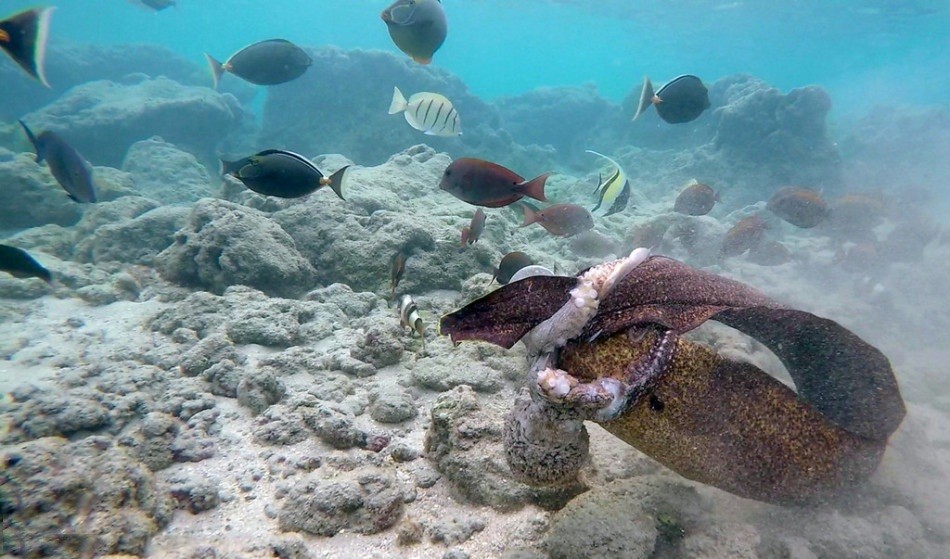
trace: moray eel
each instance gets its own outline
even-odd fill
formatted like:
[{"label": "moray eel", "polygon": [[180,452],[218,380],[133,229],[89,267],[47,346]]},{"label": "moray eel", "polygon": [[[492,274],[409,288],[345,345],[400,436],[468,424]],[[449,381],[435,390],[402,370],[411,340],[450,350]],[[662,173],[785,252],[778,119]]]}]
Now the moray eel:
[{"label": "moray eel", "polygon": [[[906,409],[887,357],[838,323],[780,304],[747,285],[638,250],[628,258],[591,268],[576,278],[559,276],[530,277],[504,287],[442,318],[441,331],[456,341],[474,339],[509,347],[521,339],[529,350],[528,397],[520,398],[506,420],[505,440],[509,466],[521,481],[546,485],[564,483],[575,477],[588,453],[585,419],[598,422],[610,432],[685,477],[749,498],[779,504],[809,503],[831,499],[864,482],[876,470],[890,437],[902,420]],[[795,391],[751,364],[730,360],[704,346],[679,337],[710,319],[743,331],[770,348],[785,365],[795,384]]]}]

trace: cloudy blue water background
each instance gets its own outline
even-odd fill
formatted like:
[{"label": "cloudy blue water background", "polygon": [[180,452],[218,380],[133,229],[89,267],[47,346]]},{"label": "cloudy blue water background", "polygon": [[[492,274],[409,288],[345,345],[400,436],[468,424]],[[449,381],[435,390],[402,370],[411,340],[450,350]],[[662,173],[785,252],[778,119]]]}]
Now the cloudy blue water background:
[{"label": "cloudy blue water background", "polygon": [[[832,93],[836,115],[862,113],[877,104],[935,104],[950,100],[950,2],[939,0],[899,1],[780,1],[679,0],[658,2],[501,0],[444,1],[449,18],[449,38],[434,62],[461,77],[476,95],[486,98],[522,93],[535,87],[595,83],[604,96],[619,102],[647,74],[660,83],[680,73],[695,73],[708,82],[738,72],[752,74],[783,90],[817,83]],[[387,2],[359,0],[181,1],[179,7],[154,14],[122,0],[61,0],[52,25],[53,41],[114,43],[145,42],[164,45],[201,64],[203,51],[223,58],[250,42],[280,36],[303,45],[395,50],[378,15]],[[37,4],[25,1],[4,2],[6,11]]]},{"label": "cloudy blue water background", "polygon": [[[396,49],[379,14],[392,0],[186,0],[157,14],[124,0],[48,0],[54,7],[47,63],[48,90],[0,54],[0,244],[27,252],[49,271],[52,282],[0,273],[0,556],[100,557],[112,553],[163,559],[274,557],[442,559],[681,557],[944,558],[950,546],[950,296],[950,71],[950,0],[601,0],[444,0],[449,36],[426,68]],[[440,318],[498,287],[498,267],[513,252],[566,276],[630,253],[637,246],[752,286],[791,308],[811,312],[845,327],[887,356],[908,411],[869,484],[819,507],[766,505],[685,480],[589,421],[591,459],[576,486],[528,490],[510,471],[501,434],[517,395],[537,381],[520,348],[506,350],[440,336]],[[583,217],[565,225],[593,227],[569,238],[524,219],[525,209],[481,200],[487,219],[477,244],[464,244],[478,214],[446,178],[463,157],[490,160],[528,179],[552,171],[544,198]],[[260,182],[218,173],[220,160],[237,161],[263,150],[289,150],[310,159],[324,177],[348,167],[339,197],[329,188],[290,198],[260,195]],[[304,74],[270,88],[228,73],[214,92],[204,53],[223,61],[246,45],[276,37],[304,46],[314,62]],[[56,132],[93,165],[97,203],[74,203],[40,161],[18,120],[36,132]],[[709,108],[692,121],[673,124],[655,107],[630,122],[645,74],[658,87],[680,74],[696,74],[708,88]],[[464,124],[461,136],[426,136],[399,114],[387,114],[395,86],[407,95],[436,91],[450,99]],[[688,339],[788,381],[781,359],[744,335],[713,325]],[[629,178],[612,216],[594,188],[616,170]],[[796,339],[818,371],[830,355],[857,355],[812,338]],[[697,187],[706,194],[706,210],[676,209],[681,196]],[[1,18],[41,2],[0,0]],[[805,216],[781,209],[782,202],[806,201]],[[404,327],[415,307],[425,332]],[[781,425],[794,447],[803,431]],[[788,464],[755,454],[750,464]],[[857,396],[868,416],[887,417]],[[629,552],[610,554],[607,537]]]}]

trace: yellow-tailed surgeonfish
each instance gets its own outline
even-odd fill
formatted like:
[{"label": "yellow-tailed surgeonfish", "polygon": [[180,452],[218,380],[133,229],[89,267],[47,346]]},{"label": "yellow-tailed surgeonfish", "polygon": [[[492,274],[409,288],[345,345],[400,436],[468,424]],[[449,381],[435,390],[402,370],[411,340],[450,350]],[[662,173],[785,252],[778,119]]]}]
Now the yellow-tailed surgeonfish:
[{"label": "yellow-tailed surgeonfish", "polygon": [[437,93],[427,92],[419,92],[414,94],[407,100],[398,88],[394,87],[393,97],[388,113],[393,114],[403,112],[406,120],[412,127],[428,135],[441,136],[459,136],[462,132],[459,114],[447,98]]},{"label": "yellow-tailed surgeonfish", "polygon": [[602,206],[608,207],[608,211],[602,216],[605,217],[617,213],[625,209],[630,197],[630,185],[627,176],[620,165],[610,157],[591,150],[586,150],[587,153],[593,154],[605,159],[616,168],[615,172],[609,175],[606,180],[600,180],[595,192],[598,196],[598,203],[591,211],[596,211]]},{"label": "yellow-tailed surgeonfish", "polygon": [[343,200],[342,187],[348,165],[327,177],[307,158],[299,154],[283,150],[269,149],[235,161],[221,160],[220,171],[222,175],[229,175],[239,180],[251,190],[263,195],[284,198],[295,198],[307,195],[325,186],[329,186],[339,198]]},{"label": "yellow-tailed surgeonfish", "polygon": [[223,73],[228,72],[256,85],[277,85],[293,80],[303,75],[312,64],[312,59],[300,46],[283,39],[270,39],[251,44],[239,50],[222,63],[207,53],[205,55],[211,69],[214,87],[216,90]]}]

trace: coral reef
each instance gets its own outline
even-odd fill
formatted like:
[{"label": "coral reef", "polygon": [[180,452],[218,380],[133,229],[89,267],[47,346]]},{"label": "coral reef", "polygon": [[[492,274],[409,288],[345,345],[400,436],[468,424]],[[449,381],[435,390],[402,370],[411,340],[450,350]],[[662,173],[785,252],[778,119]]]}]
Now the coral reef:
[{"label": "coral reef", "polygon": [[3,65],[0,69],[0,82],[4,83],[6,94],[0,112],[0,120],[13,120],[50,103],[73,87],[97,80],[121,81],[125,76],[144,72],[153,77],[163,76],[186,85],[200,85],[206,81],[206,70],[186,60],[171,50],[158,45],[139,44],[108,45],[91,43],[71,44],[57,42],[49,46],[46,61],[46,74],[52,88],[44,88],[11,65]]},{"label": "coral reef", "polygon": [[[0,406],[2,555],[196,557],[507,557],[939,557],[950,540],[948,402],[941,336],[950,326],[946,304],[947,246],[912,191],[873,193],[901,182],[895,161],[919,154],[919,168],[901,167],[925,189],[938,188],[941,111],[879,110],[840,133],[842,165],[827,128],[828,98],[815,87],[783,93],[750,76],[731,76],[709,84],[713,108],[688,126],[669,126],[650,113],[631,124],[631,97],[618,106],[589,87],[544,89],[487,103],[470,94],[461,80],[439,68],[420,66],[383,52],[311,49],[315,66],[299,80],[266,90],[226,79],[224,95],[209,90],[206,71],[154,47],[51,46],[48,93],[2,64],[0,78],[14,96],[0,114],[61,132],[95,164],[101,201],[91,206],[72,203],[34,156],[15,120],[1,125],[0,169],[3,243],[26,249],[54,275],[52,283],[0,274]],[[589,421],[570,442],[590,449],[557,464],[580,475],[555,489],[526,486],[506,461],[507,414],[516,398],[525,403],[525,350],[452,343],[438,334],[438,318],[498,288],[491,276],[502,255],[518,249],[559,275],[571,275],[643,245],[717,274],[752,284],[793,307],[835,318],[888,354],[909,404],[907,416],[865,492],[823,508],[788,508],[758,503],[683,479]],[[488,209],[485,231],[476,245],[462,248],[458,236],[474,209],[438,189],[439,177],[454,156],[494,158],[527,177],[550,170],[549,198],[593,207],[591,191],[602,169],[587,147],[616,156],[630,177],[633,193],[628,211],[596,220],[593,232],[570,239],[553,238],[540,227],[521,228],[518,208]],[[762,211],[767,197],[784,183],[834,190],[843,182],[871,201],[853,203],[850,218],[804,232],[770,219],[762,244],[773,251],[720,260],[717,251],[728,226]],[[341,201],[326,190],[293,201],[260,196],[235,181],[216,177],[214,155],[247,155],[267,146],[303,152],[325,174],[350,164]],[[459,139],[426,137],[386,111],[395,84],[405,92],[444,92],[460,111],[464,133]],[[685,339],[791,382],[787,369],[764,345],[724,327],[703,327]],[[390,258],[399,250],[409,255],[395,296],[412,295],[426,327],[425,344],[401,327],[390,293]],[[682,184],[695,177],[723,195],[709,215],[696,217],[670,212]],[[855,269],[836,257],[866,241],[875,243],[873,264]],[[250,117],[248,100],[267,91],[262,123]],[[833,213],[846,214],[850,202],[828,198]],[[920,132],[920,141],[900,144],[903,128]]]},{"label": "coral reef", "polygon": [[[124,78],[121,82],[103,81],[88,82],[71,89],[53,102],[23,117],[30,127],[37,130],[51,130],[61,135],[93,164],[120,166],[131,144],[157,135],[178,146],[185,148],[202,159],[212,159],[216,147],[230,132],[238,130],[243,120],[250,117],[234,96],[215,92],[207,88],[183,85],[165,77],[150,78],[140,74]],[[109,142],[101,142],[100,138],[110,138]]]},{"label": "coral reef", "polygon": [[226,287],[237,284],[255,287],[275,295],[299,295],[311,288],[316,274],[313,268],[297,250],[294,240],[277,224],[256,210],[219,200],[202,200],[194,205],[189,217],[187,226],[176,233],[174,243],[156,256],[156,267],[167,278],[185,285],[202,286],[217,292],[223,292]]},{"label": "coral reef", "polygon": [[165,204],[188,203],[212,196],[211,179],[207,170],[191,153],[184,151],[156,136],[133,144],[129,147],[122,164],[122,169],[132,175],[138,193]]}]

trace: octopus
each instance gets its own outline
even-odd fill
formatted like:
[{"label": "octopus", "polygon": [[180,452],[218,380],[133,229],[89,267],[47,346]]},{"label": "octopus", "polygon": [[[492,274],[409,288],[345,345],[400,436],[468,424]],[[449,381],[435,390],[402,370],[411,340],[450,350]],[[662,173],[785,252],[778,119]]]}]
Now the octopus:
[{"label": "octopus", "polygon": [[[889,438],[904,418],[905,406],[887,357],[836,322],[780,304],[749,286],[637,248],[628,257],[593,267],[576,277],[532,276],[503,287],[442,318],[440,330],[454,341],[483,340],[508,348],[522,340],[528,355],[526,387],[505,419],[504,439],[507,461],[515,477],[534,486],[568,484],[575,480],[590,452],[584,421],[592,421],[685,477],[745,497],[777,504],[815,503],[834,498],[861,484],[876,470]],[[716,320],[744,332],[769,347],[785,365],[795,384],[794,390],[752,364],[732,360],[682,336],[708,320]]]}]

